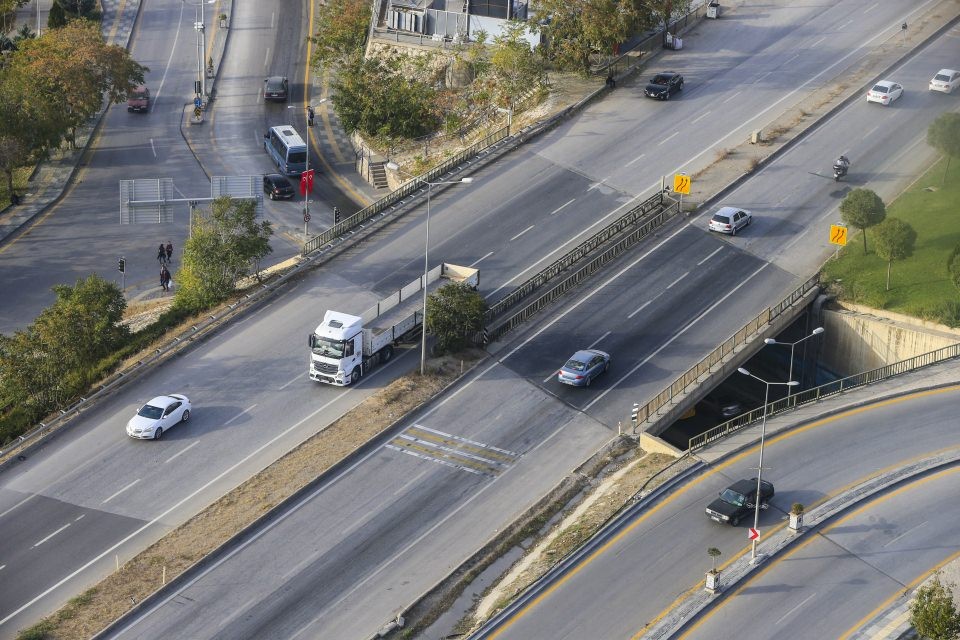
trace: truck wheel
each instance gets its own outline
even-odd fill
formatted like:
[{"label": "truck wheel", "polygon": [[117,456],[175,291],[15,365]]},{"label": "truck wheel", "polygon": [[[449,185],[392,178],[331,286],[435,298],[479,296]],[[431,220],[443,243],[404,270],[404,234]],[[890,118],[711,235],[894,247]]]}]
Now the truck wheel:
[{"label": "truck wheel", "polygon": [[393,355],[393,350],[392,346],[388,345],[381,350],[380,355],[380,362],[385,363],[391,360]]},{"label": "truck wheel", "polygon": [[361,375],[361,370],[359,366],[355,367],[351,373],[351,383],[354,384],[360,379]]}]

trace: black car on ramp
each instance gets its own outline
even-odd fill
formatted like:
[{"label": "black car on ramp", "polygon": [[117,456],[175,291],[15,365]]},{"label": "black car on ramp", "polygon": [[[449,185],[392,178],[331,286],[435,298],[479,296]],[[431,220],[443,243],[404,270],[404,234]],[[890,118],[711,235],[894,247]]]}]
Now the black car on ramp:
[{"label": "black car on ramp", "polygon": [[646,86],[644,92],[647,97],[663,100],[668,100],[673,94],[682,90],[684,82],[682,75],[674,72],[662,72],[655,75]]},{"label": "black car on ramp", "polygon": [[[717,522],[726,522],[733,526],[737,526],[743,518],[753,513],[755,509],[758,483],[756,479],[741,479],[720,492],[718,497],[706,507],[706,514],[713,520]],[[768,506],[768,502],[775,494],[773,483],[760,480],[760,508],[765,510]]]}]

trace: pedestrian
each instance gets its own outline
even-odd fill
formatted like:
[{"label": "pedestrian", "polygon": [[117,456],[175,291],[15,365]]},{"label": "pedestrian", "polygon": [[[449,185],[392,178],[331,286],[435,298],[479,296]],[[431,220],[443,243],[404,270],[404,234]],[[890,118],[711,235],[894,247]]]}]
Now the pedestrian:
[{"label": "pedestrian", "polygon": [[158,247],[157,259],[162,266],[166,260],[166,250],[162,242]]},{"label": "pedestrian", "polygon": [[172,243],[168,239],[165,249],[166,257],[168,263],[172,263],[173,247]]},{"label": "pedestrian", "polygon": [[169,286],[171,278],[170,273],[167,269],[165,265],[162,265],[160,272],[160,283],[164,292],[169,291]]},{"label": "pedestrian", "polygon": [[616,82],[613,76],[612,72],[610,72],[607,77],[606,80],[606,85],[609,89],[613,90],[616,86]]}]

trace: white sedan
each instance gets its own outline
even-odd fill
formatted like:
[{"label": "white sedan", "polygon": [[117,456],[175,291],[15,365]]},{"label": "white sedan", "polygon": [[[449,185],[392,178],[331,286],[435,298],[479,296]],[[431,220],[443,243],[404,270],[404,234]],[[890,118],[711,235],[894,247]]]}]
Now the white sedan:
[{"label": "white sedan", "polygon": [[134,417],[128,421],[126,429],[128,436],[139,439],[160,439],[165,431],[180,423],[189,421],[191,406],[189,399],[185,396],[180,394],[172,394],[164,396],[157,396],[142,406]]},{"label": "white sedan", "polygon": [[949,94],[957,87],[960,86],[960,71],[948,69],[942,69],[930,80],[929,87],[929,91],[937,91]]},{"label": "white sedan", "polygon": [[903,95],[903,88],[900,84],[890,81],[884,80],[876,83],[873,87],[867,94],[867,102],[876,102],[886,106],[898,99]]}]

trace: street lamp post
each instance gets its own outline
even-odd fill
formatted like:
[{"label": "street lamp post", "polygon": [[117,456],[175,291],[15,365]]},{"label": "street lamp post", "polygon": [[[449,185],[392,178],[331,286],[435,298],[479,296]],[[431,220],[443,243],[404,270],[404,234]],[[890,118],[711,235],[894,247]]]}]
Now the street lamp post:
[{"label": "street lamp post", "polygon": [[205,46],[203,9],[205,4],[212,4],[217,0],[200,0],[198,4],[191,3],[187,3],[186,0],[181,0],[187,4],[192,4],[195,8],[195,19],[194,28],[197,33],[198,73],[198,81],[200,89],[199,97],[202,103],[206,95],[205,82],[205,74],[203,70],[203,63],[206,55]]},{"label": "street lamp post", "polygon": [[[760,450],[757,479],[757,489],[755,499],[754,512],[755,510],[754,529],[758,529],[759,519],[763,457],[765,438],[765,427],[768,409],[769,395],[769,389],[771,385],[782,385],[790,387],[798,385],[800,383],[791,380],[783,383],[769,382],[754,375],[744,368],[740,367],[737,372],[753,378],[759,381],[765,385],[764,405],[761,429]],[[751,557],[751,563],[757,562],[757,539],[752,540]]]},{"label": "street lamp post", "polygon": [[[817,327],[810,334],[799,340],[791,343],[789,342],[780,342],[774,339],[770,338],[765,339],[765,344],[770,345],[778,344],[779,345],[790,346],[790,359],[788,376],[788,380],[793,380],[794,349],[796,345],[825,331],[822,327]],[[791,394],[791,390],[788,386],[787,397],[789,398]],[[801,372],[801,379],[803,376]]]},{"label": "street lamp post", "polygon": [[420,370],[421,375],[425,374],[426,344],[427,280],[429,269],[429,243],[430,219],[432,187],[447,184],[470,184],[474,178],[468,177],[453,181],[440,181],[434,182],[428,181],[419,176],[414,176],[404,171],[395,162],[388,162],[385,166],[391,170],[407,173],[413,179],[425,184],[428,190],[426,225],[424,257],[423,292],[421,361]]},{"label": "street lamp post", "polygon": [[[310,104],[306,104],[305,110],[308,115],[306,134],[306,152],[305,173],[309,172],[310,150],[311,145],[310,128],[313,122],[313,114],[314,106]],[[304,202],[303,206],[304,216],[304,230],[305,242],[308,233],[309,211],[309,189],[304,188]],[[322,98],[315,104],[319,105],[326,102],[329,98]],[[287,109],[296,109],[295,105],[288,105]]]}]

